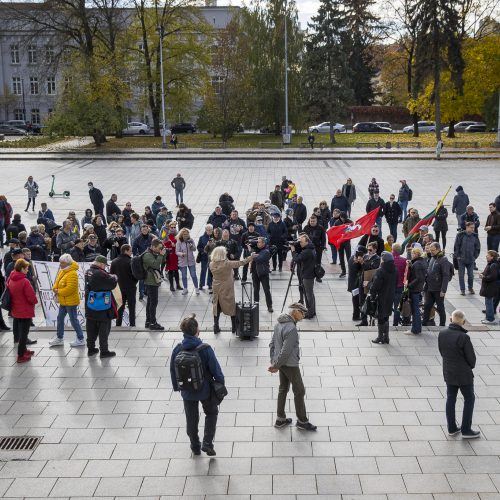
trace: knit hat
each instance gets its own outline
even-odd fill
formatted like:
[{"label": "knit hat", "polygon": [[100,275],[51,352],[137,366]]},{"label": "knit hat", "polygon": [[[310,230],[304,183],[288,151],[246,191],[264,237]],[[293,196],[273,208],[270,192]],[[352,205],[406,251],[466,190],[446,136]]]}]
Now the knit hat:
[{"label": "knit hat", "polygon": [[394,257],[393,256],[390,252],[384,251],[383,251],[381,255],[381,259],[383,263],[388,262],[394,261]]},{"label": "knit hat", "polygon": [[107,259],[106,257],[101,255],[97,255],[95,258],[95,262],[107,265],[108,263]]},{"label": "knit hat", "polygon": [[362,254],[366,254],[368,250],[367,249],[365,246],[359,245],[356,248],[356,252],[361,252]]}]

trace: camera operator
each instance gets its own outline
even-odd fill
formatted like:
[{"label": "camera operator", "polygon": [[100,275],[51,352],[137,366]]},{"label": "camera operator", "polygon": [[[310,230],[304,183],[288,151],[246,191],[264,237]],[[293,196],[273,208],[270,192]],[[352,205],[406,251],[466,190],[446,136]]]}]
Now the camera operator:
[{"label": "camera operator", "polygon": [[308,311],[305,318],[310,320],[316,316],[315,305],[314,287],[315,275],[314,269],[316,264],[315,248],[307,234],[303,233],[299,235],[299,242],[292,242],[290,245],[292,251],[293,263],[297,265],[297,274],[299,281],[300,302],[303,303],[305,293],[306,306]]},{"label": "camera operator", "polygon": [[[320,225],[319,225],[317,216],[313,215],[309,218],[309,222],[304,228],[304,233],[307,234],[316,251],[316,255],[315,256],[317,264],[320,264],[322,259],[322,254],[326,247],[326,232],[324,228]],[[321,282],[321,279],[317,279],[318,282]]]},{"label": "camera operator", "polygon": [[[255,226],[254,222],[249,222],[247,226],[247,230],[242,236],[243,258],[249,257],[252,252],[252,247],[255,248],[257,243],[257,239],[259,235],[255,230]],[[243,266],[243,272],[242,281],[245,282],[247,281],[248,269],[249,265],[248,263]]]},{"label": "camera operator", "polygon": [[276,271],[277,259],[278,263],[279,272],[282,272],[282,268],[284,257],[284,246],[288,236],[287,227],[285,223],[281,219],[281,215],[275,212],[272,217],[272,221],[268,227],[268,232],[270,244],[276,247],[276,251],[272,255],[273,271]]},{"label": "camera operator", "polygon": [[116,227],[115,231],[106,240],[103,248],[110,251],[110,259],[113,260],[120,255],[120,249],[122,245],[128,243],[127,239],[124,234],[124,230],[120,227]]},{"label": "camera operator", "polygon": [[269,249],[266,246],[266,239],[260,236],[257,240],[257,245],[255,246],[250,245],[253,250],[251,254],[254,259],[251,264],[251,271],[254,290],[254,301],[259,302],[260,289],[261,283],[265,295],[268,312],[273,313],[272,300],[269,281],[270,267],[269,263],[271,256]]}]

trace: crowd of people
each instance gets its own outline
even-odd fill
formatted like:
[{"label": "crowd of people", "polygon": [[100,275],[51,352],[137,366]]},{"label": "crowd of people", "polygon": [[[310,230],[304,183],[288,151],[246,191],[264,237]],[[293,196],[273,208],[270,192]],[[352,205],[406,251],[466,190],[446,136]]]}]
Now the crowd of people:
[{"label": "crowd of people", "polygon": [[[478,235],[481,223],[461,185],[457,187],[451,211],[457,216],[458,231],[451,261],[445,256],[448,211],[442,203],[437,204],[432,227],[421,225],[419,213],[412,203],[413,191],[403,179],[397,195],[391,193],[387,202],[381,198],[379,185],[374,177],[368,185],[367,214],[378,208],[376,222],[352,250],[350,239],[337,246],[328,241],[328,228],[352,224],[351,209],[357,198],[356,187],[349,178],[329,202],[322,200],[309,211],[294,182],[284,177],[263,202],[254,202],[241,218],[230,193],[222,193],[197,242],[191,236],[195,216],[184,202],[185,179],[179,173],[171,182],[177,202],[175,218],[158,194],[142,215],[127,201],[121,209],[116,193],[104,204],[103,192],[88,182],[90,204],[80,221],[73,210],[59,225],[47,204],[41,203],[36,222],[28,231],[5,196],[0,196],[0,245],[8,244],[1,267],[2,305],[9,310],[19,363],[29,362],[34,352],[27,347],[37,342],[28,338],[37,305],[35,271],[32,260],[59,262],[59,270],[52,290],[59,307],[56,336],[48,343],[53,347],[63,345],[66,315],[77,335],[71,347],[87,346],[88,356],[114,357],[107,344],[113,318],[120,327],[127,307],[130,326],[136,325],[136,297],[147,300],[145,329],[163,331],[156,315],[161,284],[168,281],[171,293],[189,294],[190,281],[197,295],[206,290],[213,301],[214,333],[220,333],[220,313],[230,316],[233,334],[236,330],[235,281],[252,279],[255,302],[259,302],[262,287],[268,312],[273,312],[270,274],[283,272],[285,265],[298,274],[300,301],[289,305],[287,314],[279,314],[270,345],[270,373],[279,373],[276,428],[285,428],[293,422],[285,413],[287,393],[292,386],[298,429],[312,431],[317,429],[308,420],[304,398],[305,390],[299,365],[300,353],[297,322],[316,317],[314,286],[323,280],[322,256],[330,243],[331,264],[340,263],[339,279],[347,278],[347,290],[352,295],[353,319],[363,326],[376,319],[379,332],[375,344],[389,344],[389,323],[412,325],[407,334],[419,335],[423,325],[433,325],[436,311],[442,328],[446,325],[445,297],[456,268],[462,296],[466,294],[465,275],[469,294],[474,294],[474,272],[481,247]],[[192,454],[215,456],[214,441],[219,406],[226,392],[223,373],[212,348],[200,340],[198,323],[193,315],[182,320],[183,341],[174,349],[169,363],[173,389],[182,393]],[[472,371],[476,363],[473,347],[465,329],[465,315],[454,310],[449,327],[438,334],[447,391],[446,412],[450,437],[460,433],[465,438],[477,438],[479,433],[471,428],[474,403]],[[500,196],[488,206],[490,212],[483,229],[487,234],[486,268],[479,274],[481,281],[480,295],[485,298],[485,324],[494,324],[499,297]],[[78,317],[80,301],[78,269],[82,262],[89,263],[85,275],[85,307],[86,338]],[[31,175],[24,186],[29,196],[25,211],[34,210],[39,187]],[[459,389],[465,400],[461,428],[455,422],[455,402]],[[204,437],[201,442],[198,435],[199,401],[206,415]],[[0,314],[0,330],[11,330]],[[385,241],[382,236],[384,218],[388,231]],[[400,231],[406,240],[399,243]]]}]

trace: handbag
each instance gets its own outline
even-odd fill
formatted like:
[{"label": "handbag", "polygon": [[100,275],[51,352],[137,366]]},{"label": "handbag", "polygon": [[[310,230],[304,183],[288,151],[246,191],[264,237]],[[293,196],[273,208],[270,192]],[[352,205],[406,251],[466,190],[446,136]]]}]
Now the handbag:
[{"label": "handbag", "polygon": [[111,292],[109,291],[90,291],[88,295],[87,302],[86,304],[89,309],[95,311],[106,311],[112,307]]},{"label": "handbag", "polygon": [[223,401],[224,397],[228,395],[228,393],[227,389],[225,385],[216,381],[212,379],[212,383],[211,383],[214,395],[216,399],[219,403]]},{"label": "handbag", "polygon": [[3,292],[0,298],[0,307],[5,310],[9,312],[11,311],[12,305],[11,296],[10,291],[8,287],[8,281]]},{"label": "handbag", "polygon": [[196,257],[196,263],[201,263],[201,252],[198,252],[198,253]]},{"label": "handbag", "polygon": [[373,317],[377,315],[377,300],[376,296],[374,299],[371,295],[368,295],[365,300],[361,308],[361,311],[364,315]]},{"label": "handbag", "polygon": [[325,274],[325,269],[320,265],[322,264],[316,264],[314,268],[314,272],[316,280],[317,279],[321,279],[323,278]]}]

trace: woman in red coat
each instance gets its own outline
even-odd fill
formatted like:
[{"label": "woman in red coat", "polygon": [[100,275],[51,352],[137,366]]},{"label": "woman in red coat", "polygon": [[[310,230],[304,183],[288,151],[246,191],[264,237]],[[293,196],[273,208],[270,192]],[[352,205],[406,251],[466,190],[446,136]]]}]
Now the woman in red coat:
[{"label": "woman in red coat", "polygon": [[26,343],[32,319],[35,315],[35,305],[38,302],[32,285],[26,276],[30,268],[29,263],[23,259],[18,259],[15,264],[14,269],[9,277],[7,285],[10,293],[11,301],[11,309],[10,313],[13,318],[13,329],[19,333],[18,353],[17,362],[22,363],[30,361],[34,351],[27,350]]},{"label": "woman in red coat", "polygon": [[176,289],[174,286],[174,279],[175,279],[177,290],[183,290],[182,286],[180,285],[178,263],[178,258],[176,252],[176,239],[177,231],[176,227],[177,223],[176,221],[170,221],[167,237],[164,239],[163,243],[167,251],[167,258],[165,267],[165,271],[168,272],[168,277],[170,284],[170,289],[173,293]]}]

